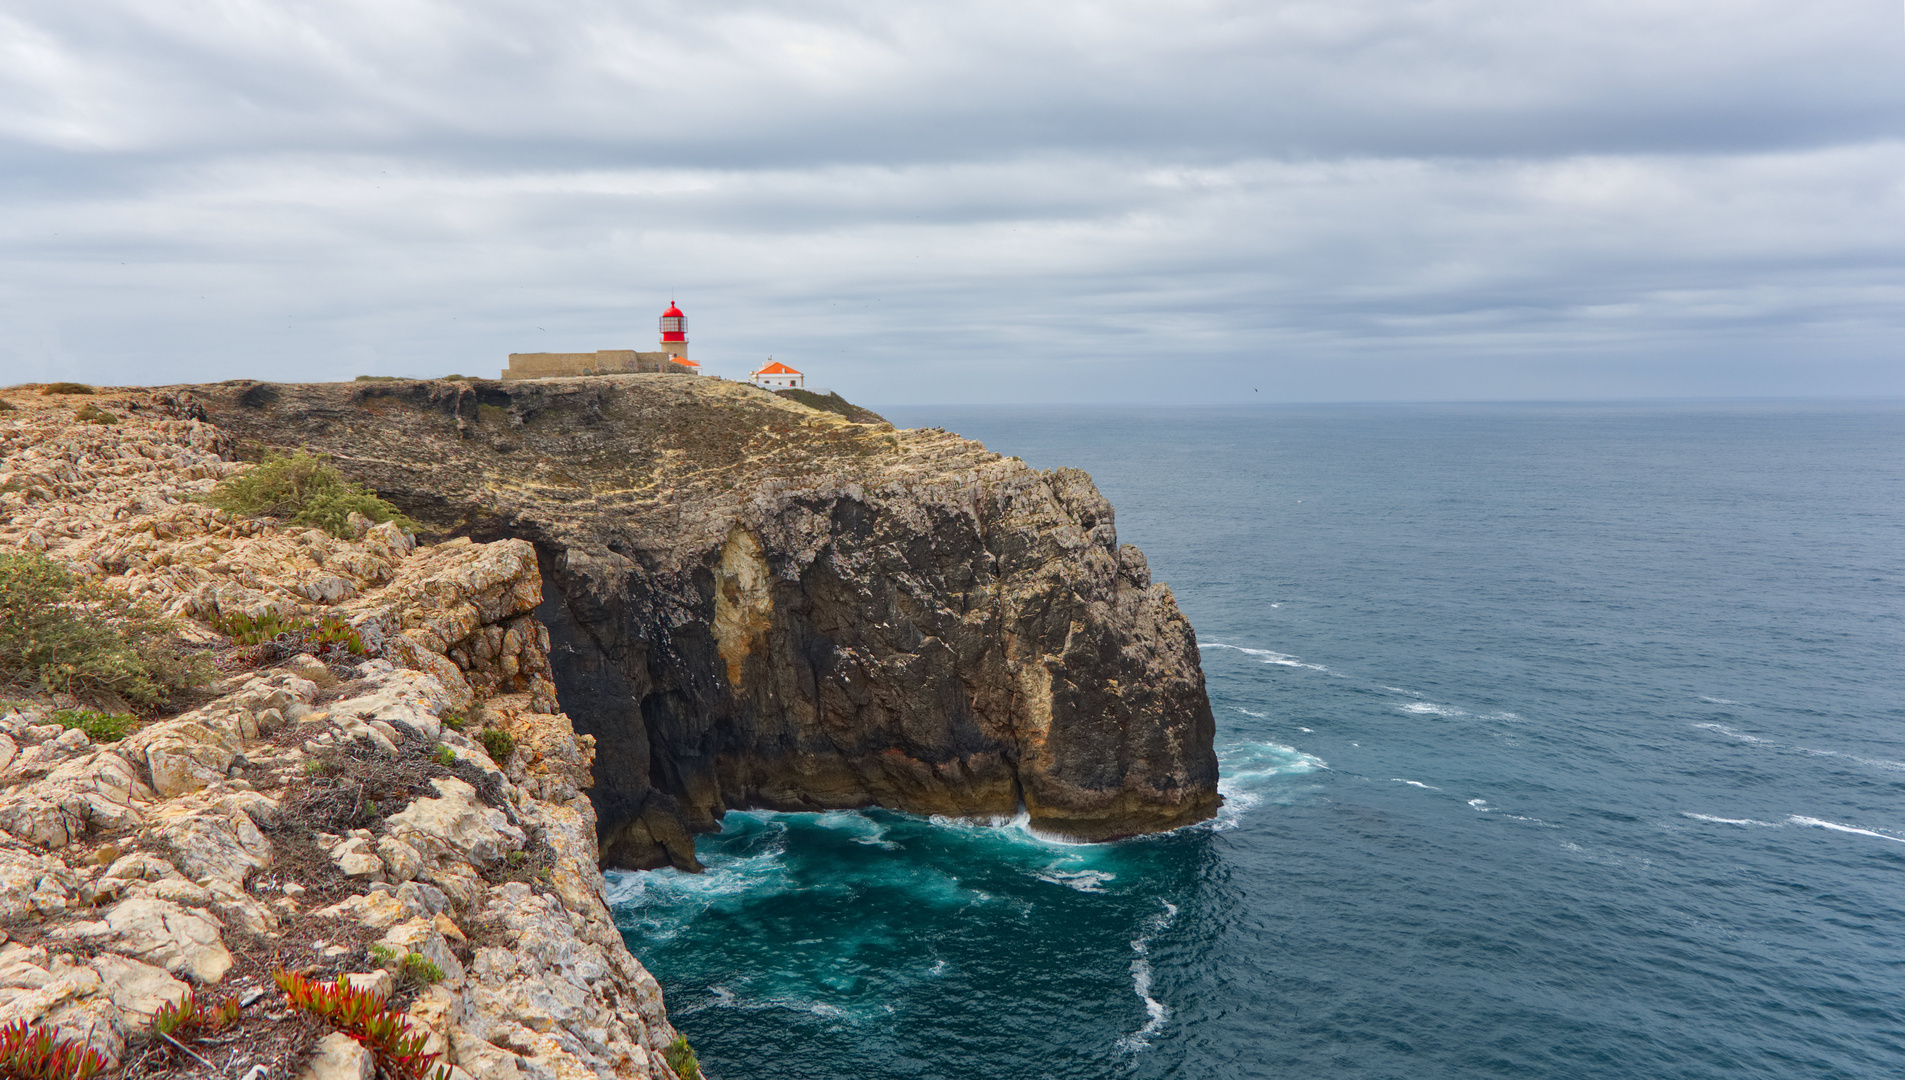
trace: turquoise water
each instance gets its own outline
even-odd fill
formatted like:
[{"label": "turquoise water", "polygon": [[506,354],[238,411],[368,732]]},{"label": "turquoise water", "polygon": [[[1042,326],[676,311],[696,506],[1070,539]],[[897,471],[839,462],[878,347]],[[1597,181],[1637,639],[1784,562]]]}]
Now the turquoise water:
[{"label": "turquoise water", "polygon": [[1053,843],[1014,823],[943,823],[890,813],[735,814],[699,847],[707,874],[613,874],[613,899],[630,945],[667,988],[671,1013],[719,1080],[856,1077],[1857,1077],[1905,1075],[1905,407],[1757,406],[1480,406],[1255,409],[889,409],[896,423],[944,426],[1038,465],[1087,467],[1198,630],[1219,729],[1227,807],[1216,823],[1110,846]]}]

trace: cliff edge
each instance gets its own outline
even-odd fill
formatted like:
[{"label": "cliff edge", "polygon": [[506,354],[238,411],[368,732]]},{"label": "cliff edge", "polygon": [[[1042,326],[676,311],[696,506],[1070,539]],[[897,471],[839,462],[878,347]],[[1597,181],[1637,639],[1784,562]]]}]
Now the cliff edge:
[{"label": "cliff edge", "polygon": [[[90,710],[58,688],[0,704],[0,1025],[25,1025],[94,1052],[110,1076],[173,1078],[540,1080],[693,1080],[685,1043],[667,1021],[659,986],[627,950],[605,901],[590,800],[592,745],[556,710],[544,636],[533,619],[543,583],[535,550],[525,541],[417,543],[394,526],[357,519],[349,536],[230,517],[193,500],[248,466],[230,460],[231,440],[180,395],[133,392],[65,400],[16,390],[0,394],[0,567],[17,586],[21,564],[58,564],[76,590],[40,607],[69,602],[89,614],[108,593],[131,597],[180,620],[181,650],[203,658],[212,680],[142,719]],[[401,1059],[294,1005],[273,981],[282,972],[347,983],[397,1012],[414,1052]],[[350,621],[356,634],[315,642],[301,630],[242,644],[206,625],[275,617],[308,628],[313,617]],[[167,1028],[165,1011],[194,1004],[232,1012]],[[46,613],[13,604],[8,618],[29,621]]]},{"label": "cliff edge", "polygon": [[[549,662],[561,710],[595,745],[594,805],[604,866],[697,868],[691,839],[732,807],[807,810],[878,805],[921,814],[1010,817],[1022,808],[1039,829],[1093,841],[1165,830],[1211,817],[1219,802],[1212,719],[1192,630],[1137,548],[1117,543],[1112,508],[1080,470],[1039,471],[944,431],[858,422],[744,385],[684,376],[629,375],[527,382],[436,381],[295,385],[242,382],[168,390],[233,440],[242,456],[309,446],[398,505],[435,535],[533,544],[543,596],[533,614],[550,635]],[[455,668],[471,666],[464,642],[444,641]]]}]

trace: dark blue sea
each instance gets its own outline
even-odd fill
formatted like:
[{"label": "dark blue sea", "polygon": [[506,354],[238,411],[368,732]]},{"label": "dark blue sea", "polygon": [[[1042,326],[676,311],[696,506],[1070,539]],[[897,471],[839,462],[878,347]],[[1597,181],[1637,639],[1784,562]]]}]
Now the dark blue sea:
[{"label": "dark blue sea", "polygon": [[630,946],[665,985],[671,1014],[717,1080],[869,1080],[873,1078],[1692,1078],[1905,1076],[1905,405],[1665,404],[1215,408],[889,408],[896,424],[943,426],[1039,466],[1085,467],[1117,508],[1120,538],[1141,546],[1196,628],[1216,716],[1227,806],[1217,821],[1174,834],[1107,845],[1059,844],[1012,824],[953,824],[888,813],[730,814],[724,832],[699,842],[707,874],[615,874],[611,890]]}]

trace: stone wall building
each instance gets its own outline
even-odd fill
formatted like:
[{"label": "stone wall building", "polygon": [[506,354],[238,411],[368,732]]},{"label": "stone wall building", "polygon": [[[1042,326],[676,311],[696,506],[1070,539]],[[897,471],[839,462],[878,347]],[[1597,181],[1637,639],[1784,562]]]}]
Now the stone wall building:
[{"label": "stone wall building", "polygon": [[661,338],[659,351],[607,350],[579,353],[509,353],[507,368],[500,374],[504,381],[589,375],[638,373],[699,374],[699,365],[687,358],[686,320],[682,312],[672,302],[660,319]]}]

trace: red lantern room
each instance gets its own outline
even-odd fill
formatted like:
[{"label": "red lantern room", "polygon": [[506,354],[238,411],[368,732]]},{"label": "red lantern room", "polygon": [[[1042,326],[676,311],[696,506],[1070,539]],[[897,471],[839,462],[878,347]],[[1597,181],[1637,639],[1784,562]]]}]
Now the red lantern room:
[{"label": "red lantern room", "polygon": [[672,302],[662,315],[660,321],[661,339],[662,343],[677,342],[686,343],[686,321],[683,312]]}]

